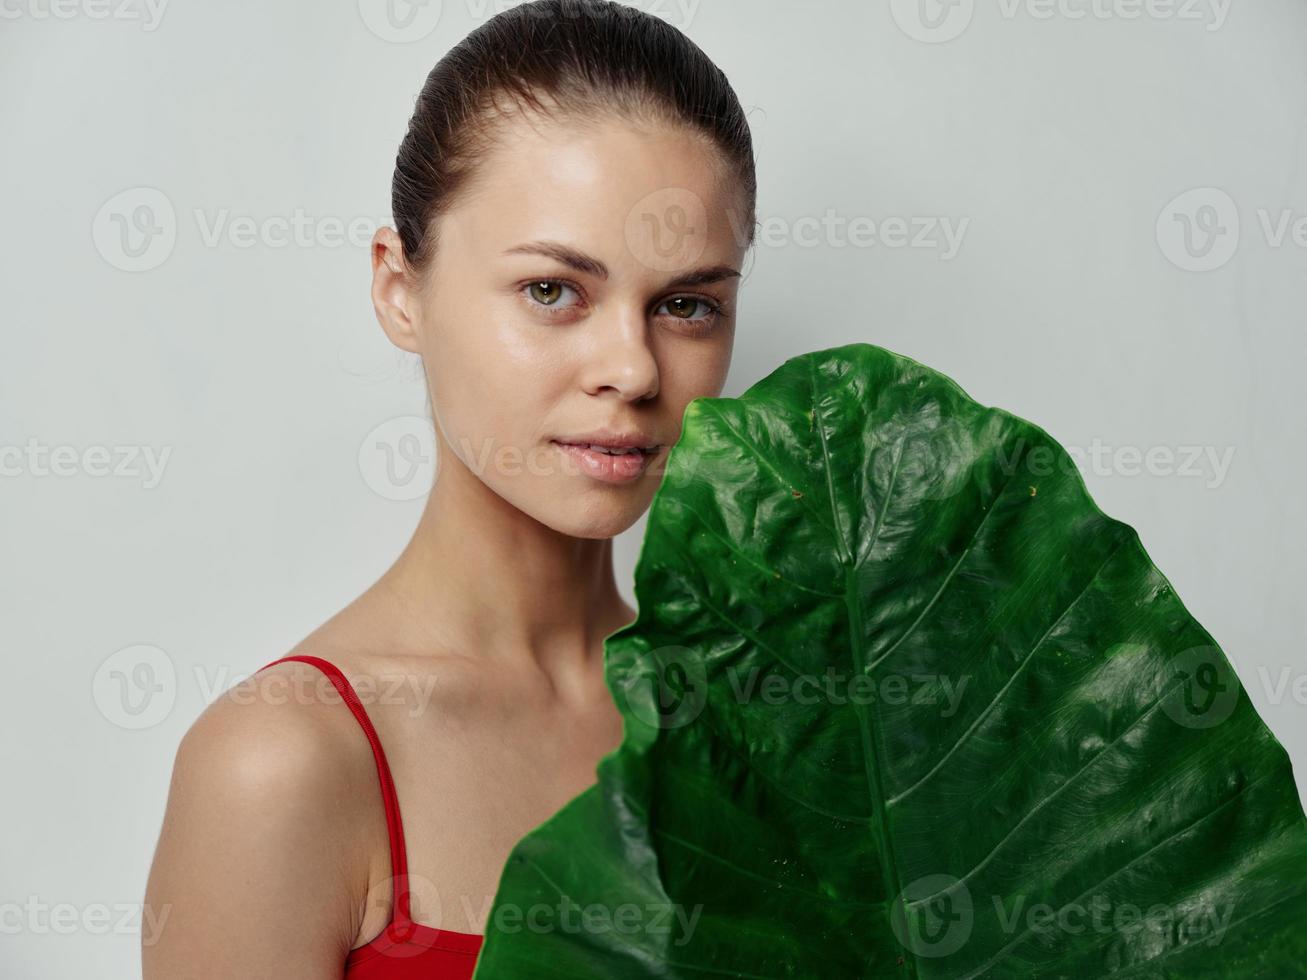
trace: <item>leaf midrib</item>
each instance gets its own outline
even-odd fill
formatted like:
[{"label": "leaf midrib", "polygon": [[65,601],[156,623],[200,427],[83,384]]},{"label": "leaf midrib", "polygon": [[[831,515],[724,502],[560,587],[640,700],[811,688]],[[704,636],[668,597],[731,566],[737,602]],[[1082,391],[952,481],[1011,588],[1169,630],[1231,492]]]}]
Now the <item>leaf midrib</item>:
[{"label": "leaf midrib", "polygon": [[[853,706],[857,717],[871,816],[868,828],[871,832],[873,845],[879,854],[886,907],[890,907],[901,891],[897,863],[889,830],[885,793],[879,778],[883,757],[877,730],[873,724],[869,705],[858,703]],[[863,629],[862,614],[857,588],[858,568],[852,557],[851,543],[843,538],[835,497],[833,478],[815,361],[810,361],[812,401],[811,407],[813,424],[820,440],[833,527],[840,561],[846,567],[843,594],[849,629],[850,647],[856,673],[863,674],[866,669],[861,641]],[[919,977],[915,958],[904,957],[911,978]]]}]

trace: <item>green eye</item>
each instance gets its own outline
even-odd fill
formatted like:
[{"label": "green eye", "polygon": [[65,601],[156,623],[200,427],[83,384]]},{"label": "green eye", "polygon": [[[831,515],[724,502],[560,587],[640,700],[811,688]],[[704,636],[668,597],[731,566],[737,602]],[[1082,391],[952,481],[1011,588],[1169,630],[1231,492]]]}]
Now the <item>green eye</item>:
[{"label": "green eye", "polygon": [[552,281],[539,281],[530,284],[529,288],[534,299],[544,305],[553,305],[559,297],[563,288],[562,284]]},{"label": "green eye", "polygon": [[668,301],[667,305],[670,313],[677,318],[690,319],[698,306],[702,301],[692,297],[679,297]]},{"label": "green eye", "polygon": [[707,324],[715,321],[721,312],[720,307],[708,300],[701,297],[689,296],[681,296],[666,300],[659,310],[666,310],[671,317],[689,322]]}]

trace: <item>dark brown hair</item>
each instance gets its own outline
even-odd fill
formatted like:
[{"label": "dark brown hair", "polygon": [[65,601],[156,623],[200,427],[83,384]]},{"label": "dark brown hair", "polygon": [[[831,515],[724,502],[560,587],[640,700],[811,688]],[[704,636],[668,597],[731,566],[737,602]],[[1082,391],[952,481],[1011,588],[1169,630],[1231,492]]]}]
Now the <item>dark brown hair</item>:
[{"label": "dark brown hair", "polygon": [[447,210],[475,172],[476,158],[494,141],[494,121],[525,108],[582,121],[603,113],[687,125],[713,142],[743,190],[748,246],[754,242],[756,182],[752,140],[746,116],[724,73],[684,33],[651,14],[608,0],[533,0],[500,13],[470,33],[435,65],[423,86],[397,157],[392,188],[392,210],[408,267],[417,275],[426,267],[436,246],[433,219]]}]

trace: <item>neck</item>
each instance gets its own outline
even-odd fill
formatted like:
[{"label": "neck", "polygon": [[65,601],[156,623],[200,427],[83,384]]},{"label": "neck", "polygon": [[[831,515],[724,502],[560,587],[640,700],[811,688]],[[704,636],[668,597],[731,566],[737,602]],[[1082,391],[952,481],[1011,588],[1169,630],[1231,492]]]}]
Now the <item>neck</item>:
[{"label": "neck", "polygon": [[618,591],[612,568],[612,540],[573,537],[542,524],[496,494],[459,460],[436,432],[440,455],[439,473],[417,527],[407,547],[378,584],[403,602],[406,621],[422,634],[435,638],[443,648],[509,662],[527,660],[555,679],[571,686],[570,678],[592,673],[602,659],[602,639],[634,618]]}]

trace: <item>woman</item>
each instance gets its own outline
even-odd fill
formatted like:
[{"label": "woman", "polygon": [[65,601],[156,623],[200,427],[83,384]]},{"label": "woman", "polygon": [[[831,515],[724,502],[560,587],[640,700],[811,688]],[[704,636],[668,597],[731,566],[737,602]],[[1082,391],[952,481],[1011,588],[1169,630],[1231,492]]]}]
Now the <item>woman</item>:
[{"label": "woman", "polygon": [[146,900],[162,930],[142,944],[146,980],[277,977],[286,980],[470,976],[503,865],[515,842],[593,782],[596,763],[621,742],[621,717],[603,678],[603,640],[636,617],[615,587],[610,538],[631,526],[651,502],[688,401],[720,393],[731,359],[740,271],[752,239],[756,188],[751,140],[744,113],[724,74],[686,37],[655,17],[603,0],[535,0],[492,18],[443,58],[428,76],[398,156],[392,187],[396,229],[379,229],[372,242],[372,298],[380,325],[394,345],[422,356],[431,402],[440,470],[412,540],[381,579],[297,646],[207,707],[181,742]]}]

